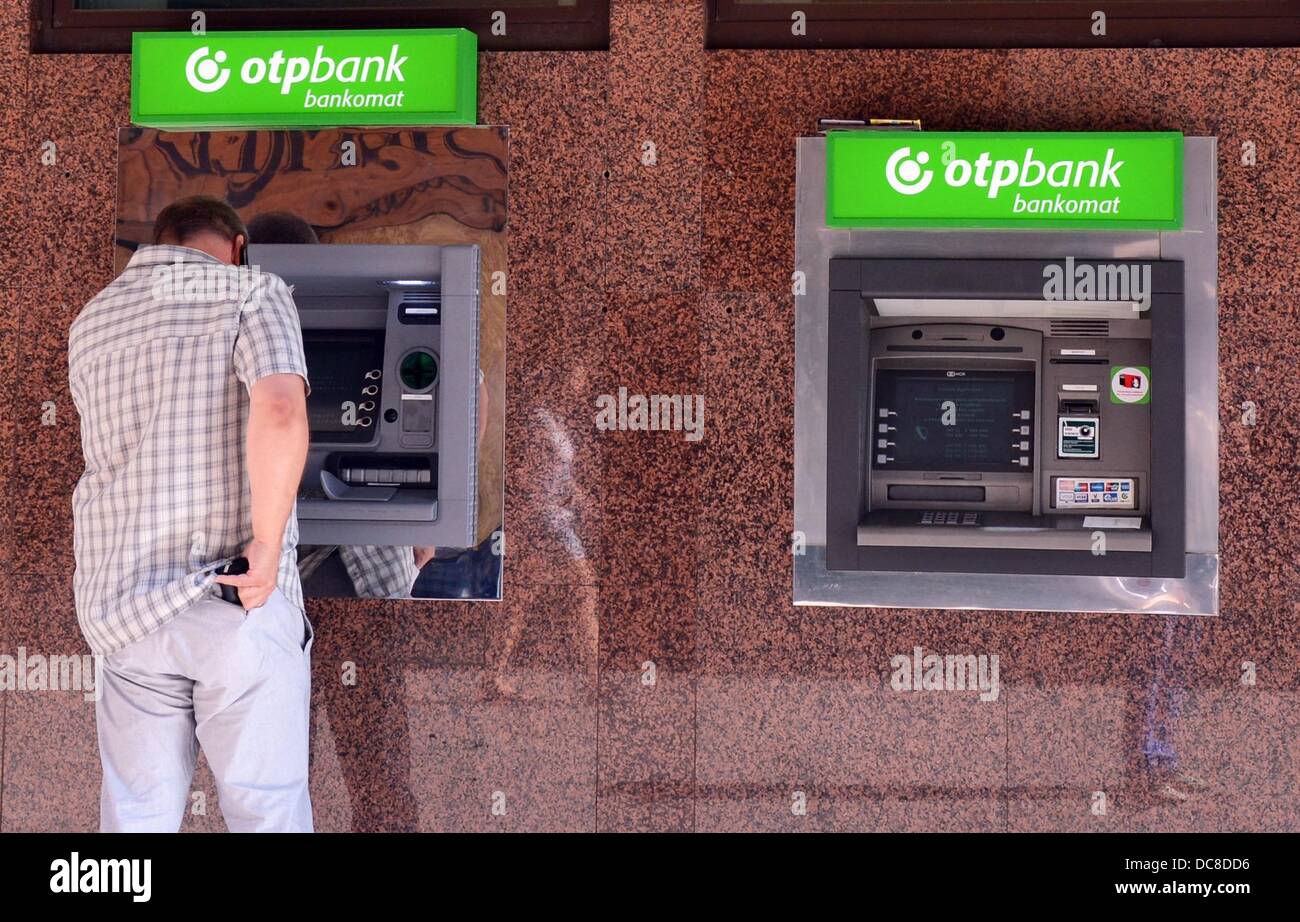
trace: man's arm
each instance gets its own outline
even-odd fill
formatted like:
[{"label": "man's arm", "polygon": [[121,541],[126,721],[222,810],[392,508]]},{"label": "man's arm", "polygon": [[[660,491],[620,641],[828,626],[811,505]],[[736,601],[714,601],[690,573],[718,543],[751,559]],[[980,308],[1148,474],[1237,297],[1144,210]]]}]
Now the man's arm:
[{"label": "man's arm", "polygon": [[219,577],[218,582],[238,588],[241,601],[246,610],[262,606],[275,588],[283,537],[293,507],[307,452],[308,428],[306,408],[307,372],[300,325],[290,289],[278,276],[264,274],[239,307],[238,327],[233,353],[234,373],[248,390],[250,410],[245,440],[245,463],[251,491],[253,539],[243,551],[250,568],[245,576]]},{"label": "man's arm", "polygon": [[284,532],[289,517],[292,513],[307,454],[308,430],[304,381],[298,374],[273,374],[255,381],[250,392],[250,407],[245,450],[251,492],[253,539],[243,552],[249,563],[249,571],[241,576],[219,577],[217,582],[238,587],[241,603],[245,609],[254,609],[264,604],[276,587]]}]

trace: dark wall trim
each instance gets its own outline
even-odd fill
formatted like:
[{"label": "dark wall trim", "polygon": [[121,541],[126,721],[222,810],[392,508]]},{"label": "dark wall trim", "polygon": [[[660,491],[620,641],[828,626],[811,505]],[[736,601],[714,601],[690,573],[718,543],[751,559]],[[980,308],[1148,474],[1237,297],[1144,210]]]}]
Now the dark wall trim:
[{"label": "dark wall trim", "polygon": [[[791,3],[752,5],[733,0],[709,0],[707,40],[708,48],[888,48],[1187,47],[1300,46],[1300,0],[1119,0],[1100,5],[1094,0],[963,0],[959,2],[865,2],[824,5]],[[808,35],[800,37],[791,34],[791,15],[799,9],[807,13]],[[1107,36],[1091,34],[1092,14],[1098,9],[1106,13]]]},{"label": "dark wall trim", "polygon": [[[324,9],[287,5],[279,9],[206,10],[209,31],[271,31],[306,27],[316,29],[448,27],[462,26],[476,32],[480,51],[517,50],[603,50],[609,47],[609,0],[576,0],[575,6],[544,9],[515,7],[507,0],[494,7],[507,13],[507,36],[491,35],[492,8],[453,10],[374,8]],[[74,9],[74,0],[32,0],[32,52],[130,53],[132,31],[189,31],[192,10],[123,11]]]}]

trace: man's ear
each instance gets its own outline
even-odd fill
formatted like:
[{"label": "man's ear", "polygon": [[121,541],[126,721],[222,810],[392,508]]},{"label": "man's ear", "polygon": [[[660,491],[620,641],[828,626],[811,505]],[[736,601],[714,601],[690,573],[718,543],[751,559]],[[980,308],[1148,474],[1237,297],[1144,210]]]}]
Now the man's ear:
[{"label": "man's ear", "polygon": [[237,266],[243,264],[243,253],[247,243],[245,236],[241,234],[237,234],[234,238],[233,242],[232,259],[232,264]]}]

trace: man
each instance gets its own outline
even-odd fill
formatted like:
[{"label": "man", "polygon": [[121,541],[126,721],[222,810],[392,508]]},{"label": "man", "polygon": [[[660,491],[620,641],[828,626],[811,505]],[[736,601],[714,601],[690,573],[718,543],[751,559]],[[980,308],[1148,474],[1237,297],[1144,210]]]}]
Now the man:
[{"label": "man", "polygon": [[[103,772],[100,827],[105,831],[177,831],[184,816],[198,747],[202,748],[216,778],[222,814],[233,831],[312,831],[307,775],[311,629],[305,618],[296,564],[295,498],[307,451],[307,377],[299,323],[290,291],[279,277],[240,269],[248,234],[234,209],[217,199],[198,197],[175,202],[158,214],[152,246],[141,246],[118,278],[87,304],[72,326],[69,342],[70,385],[81,419],[86,468],[74,494],[77,620],[93,652],[105,658],[96,715]],[[239,555],[249,563],[243,576],[217,576],[217,570]],[[235,586],[240,604],[221,601],[221,586]]]}]

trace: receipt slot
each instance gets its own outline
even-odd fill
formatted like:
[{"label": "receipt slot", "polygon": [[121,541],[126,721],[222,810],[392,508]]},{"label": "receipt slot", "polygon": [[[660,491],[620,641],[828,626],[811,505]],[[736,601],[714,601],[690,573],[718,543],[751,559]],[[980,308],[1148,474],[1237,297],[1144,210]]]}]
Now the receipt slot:
[{"label": "receipt slot", "polygon": [[308,398],[310,447],[296,507],[302,545],[404,545],[454,548],[475,546],[479,307],[479,254],[476,246],[366,245],[266,245],[249,246],[250,264],[282,277],[292,287],[301,322],[311,392]]},{"label": "receipt slot", "polygon": [[[975,212],[936,221],[934,216],[963,203],[924,197],[925,184],[943,182],[943,172],[917,173],[897,212],[869,226],[836,226],[837,200],[828,201],[826,138],[799,142],[795,256],[809,288],[796,304],[796,408],[795,529],[806,536],[807,552],[795,557],[794,596],[796,603],[922,608],[1217,613],[1217,341],[1214,139],[1177,139],[1182,154],[1172,177],[1180,213],[1174,225],[1088,226],[1077,221],[1011,223],[1020,201],[986,222]],[[1125,180],[1121,142],[1105,137],[1098,158]],[[924,132],[896,142],[921,164],[943,162],[922,157]],[[956,135],[956,151],[976,151],[983,137]],[[1030,135],[1022,163],[1045,161]],[[1123,215],[1127,200],[1116,196],[1108,213]]]}]

